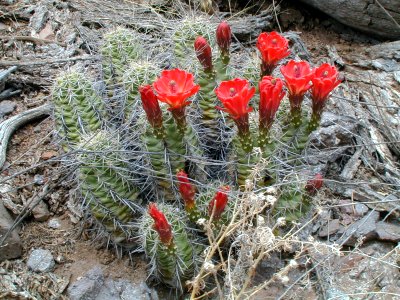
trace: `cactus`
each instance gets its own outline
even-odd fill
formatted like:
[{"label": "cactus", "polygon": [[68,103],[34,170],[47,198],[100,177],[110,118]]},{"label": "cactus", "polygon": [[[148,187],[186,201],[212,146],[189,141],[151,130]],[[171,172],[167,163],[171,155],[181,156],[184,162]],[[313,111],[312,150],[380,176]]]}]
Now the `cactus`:
[{"label": "cactus", "polygon": [[115,138],[111,139],[110,133],[103,131],[98,131],[92,135],[84,136],[80,145],[81,152],[78,156],[79,165],[78,178],[80,182],[80,190],[90,210],[92,215],[102,226],[116,244],[132,247],[131,240],[133,236],[130,228],[129,223],[134,221],[139,207],[141,203],[138,197],[138,192],[129,181],[130,175],[127,171],[127,167],[116,149],[120,149],[119,144]]},{"label": "cactus", "polygon": [[[159,205],[161,214],[165,216],[163,220],[164,222],[164,228],[163,232],[168,236],[159,235],[157,231],[159,225],[147,214],[144,214],[140,223],[140,231],[142,234],[140,237],[146,256],[150,258],[150,269],[153,275],[162,282],[178,290],[183,290],[184,285],[186,280],[190,279],[195,273],[197,265],[198,256],[201,249],[192,233],[188,229],[184,221],[184,217],[179,211],[172,207],[167,205]],[[151,207],[156,207],[150,205],[149,213],[151,213]],[[163,217],[158,216],[160,220]]]},{"label": "cactus", "polygon": [[135,107],[138,100],[138,95],[139,87],[145,85],[151,84],[155,79],[159,72],[159,68],[153,63],[146,61],[133,61],[124,73],[122,79],[125,87],[126,95],[126,101],[124,111],[125,119],[129,119]]},{"label": "cactus", "polygon": [[100,50],[103,57],[102,64],[103,74],[105,82],[108,85],[123,84],[123,75],[128,70],[131,63],[137,61],[144,51],[143,47],[141,46],[142,40],[134,32],[124,28],[118,28],[104,35],[104,42]]},{"label": "cactus", "polygon": [[55,114],[56,124],[58,128],[59,135],[64,139],[64,146],[65,150],[76,145],[80,142],[81,135],[90,133],[100,129],[102,116],[104,115],[104,105],[101,98],[97,95],[93,88],[91,83],[84,74],[76,72],[70,72],[62,75],[57,79],[52,92],[53,99],[55,106]]}]

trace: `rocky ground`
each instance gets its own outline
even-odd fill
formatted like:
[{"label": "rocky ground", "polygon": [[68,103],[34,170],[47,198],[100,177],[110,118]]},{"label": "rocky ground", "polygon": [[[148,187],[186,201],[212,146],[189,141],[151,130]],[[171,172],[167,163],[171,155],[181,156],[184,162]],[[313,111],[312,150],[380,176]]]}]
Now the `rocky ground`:
[{"label": "rocky ground", "polygon": [[[253,8],[233,18],[231,22],[240,42],[247,47],[254,46],[254,40],[262,30],[281,29],[287,31],[297,55],[316,64],[327,59],[338,66],[346,79],[342,89],[331,100],[328,113],[323,116],[322,128],[312,136],[313,146],[307,156],[311,167],[325,171],[327,179],[324,190],[316,200],[319,214],[307,230],[312,246],[304,249],[304,259],[297,269],[289,273],[289,280],[256,294],[255,299],[400,299],[400,250],[397,245],[400,240],[399,207],[400,174],[398,159],[400,155],[400,41],[391,42],[361,34],[312,9],[294,4],[283,4],[274,11],[262,11],[270,6],[267,2],[264,7]],[[0,253],[0,299],[157,299],[157,292],[147,278],[145,261],[141,255],[121,255],[114,249],[107,249],[102,241],[97,240],[80,209],[79,199],[75,198],[75,186],[62,167],[66,159],[53,134],[54,124],[52,117],[46,117],[46,110],[41,117],[18,129],[9,141],[6,159],[0,174],[0,237],[7,233],[16,220],[21,222],[7,239]],[[96,51],[103,33],[117,25],[148,31],[156,31],[163,23],[163,15],[155,12],[165,1],[149,1],[154,10],[149,9],[148,1],[122,2],[117,5],[110,0],[32,1],[7,1],[1,9],[0,22],[0,72],[12,68],[8,77],[0,82],[0,122],[6,121],[22,112],[51,103],[50,92],[51,86],[58,73],[77,63],[94,71],[99,57]],[[266,280],[284,265],[285,258],[277,254],[263,261],[259,268],[254,282]],[[233,9],[240,11],[244,8],[239,5]],[[192,9],[185,4],[181,9]],[[220,10],[230,10],[221,5]],[[162,288],[158,293],[164,295]]]}]

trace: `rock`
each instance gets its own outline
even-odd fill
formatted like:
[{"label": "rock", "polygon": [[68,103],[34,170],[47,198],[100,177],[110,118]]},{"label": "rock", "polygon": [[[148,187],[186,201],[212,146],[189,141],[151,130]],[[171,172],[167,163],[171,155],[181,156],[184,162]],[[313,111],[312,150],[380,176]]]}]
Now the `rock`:
[{"label": "rock", "polygon": [[35,7],[35,11],[33,15],[30,20],[30,26],[34,31],[38,32],[45,26],[43,25],[47,22],[48,16],[48,12],[49,14],[47,7],[42,5],[39,5]]},{"label": "rock", "polygon": [[336,219],[332,220],[327,224],[321,228],[318,235],[321,237],[327,237],[332,235],[339,231],[340,227],[340,224],[339,219]]},{"label": "rock", "polygon": [[37,249],[33,250],[28,259],[27,264],[28,268],[35,272],[49,272],[54,268],[55,264],[54,258],[49,250],[41,249]]},{"label": "rock", "polygon": [[70,300],[95,300],[104,283],[104,277],[103,272],[100,266],[96,266],[89,271],[81,278],[68,287],[67,293]]},{"label": "rock", "polygon": [[42,152],[41,157],[44,160],[48,160],[52,158],[57,156],[57,152],[53,150],[48,150],[50,151],[46,151]]},{"label": "rock", "polygon": [[0,118],[4,117],[6,115],[12,113],[15,109],[17,105],[15,104],[17,103],[7,100],[3,100],[5,101],[0,102]]},{"label": "rock", "polygon": [[354,215],[357,216],[364,216],[369,210],[367,206],[361,203],[356,203],[354,207]]},{"label": "rock", "polygon": [[395,40],[400,38],[400,27],[395,24],[400,22],[400,6],[398,0],[371,1],[367,0],[354,0],[350,1],[336,0],[300,0],[303,2],[322,11],[343,24],[362,31],[372,35]]},{"label": "rock", "polygon": [[[4,260],[17,258],[22,255],[22,245],[17,228],[11,234],[5,241],[3,245],[0,246],[0,262],[4,261]],[[4,206],[1,200],[0,202],[0,239],[10,229],[14,222],[13,218],[11,216]]]},{"label": "rock", "polygon": [[48,227],[49,227],[53,229],[57,229],[61,227],[61,225],[58,219],[54,218],[55,219],[50,219],[48,223]]},{"label": "rock", "polygon": [[332,299],[341,300],[350,300],[350,297],[348,296],[342,291],[336,288],[329,288],[326,292],[325,296],[327,300],[334,300]]},{"label": "rock", "polygon": [[398,72],[393,72],[393,76],[396,81],[400,84],[400,71],[396,71]]},{"label": "rock", "polygon": [[381,221],[376,224],[376,232],[379,240],[393,242],[400,242],[400,225],[388,223],[386,222]]},{"label": "rock", "polygon": [[38,205],[37,205],[32,209],[32,213],[35,220],[41,222],[48,220],[50,217],[51,216],[46,203],[45,203],[41,200]]},{"label": "rock", "polygon": [[99,266],[96,266],[81,278],[71,285],[68,289],[68,295],[71,300],[117,300],[121,299],[130,300],[158,300],[157,293],[151,289],[143,282],[139,284],[135,284],[123,279],[116,280],[109,278],[104,278],[103,272]]},{"label": "rock", "polygon": [[44,28],[39,32],[39,38],[47,40],[54,40],[55,36],[50,22],[48,22]]},{"label": "rock", "polygon": [[44,176],[39,174],[36,174],[34,177],[34,184],[39,185],[43,185],[44,183]]},{"label": "rock", "polygon": [[376,224],[379,218],[379,212],[375,211],[371,211],[371,212],[361,219],[351,225],[347,229],[346,228],[341,236],[336,243],[351,246],[355,246],[359,238],[363,238],[365,242],[366,241],[370,240],[376,237]]}]

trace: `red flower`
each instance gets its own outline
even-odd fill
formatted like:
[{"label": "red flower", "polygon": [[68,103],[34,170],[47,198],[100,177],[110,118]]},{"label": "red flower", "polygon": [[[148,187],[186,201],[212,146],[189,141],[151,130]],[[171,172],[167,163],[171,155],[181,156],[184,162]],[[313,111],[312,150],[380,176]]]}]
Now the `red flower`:
[{"label": "red flower", "polygon": [[150,85],[147,85],[139,87],[139,90],[141,97],[143,108],[144,109],[147,116],[147,118],[152,127],[156,128],[160,128],[162,125],[162,112],[159,105],[157,98],[153,91],[151,86]]},{"label": "red flower", "polygon": [[274,31],[270,33],[264,32],[260,34],[257,40],[257,47],[261,54],[262,58],[262,75],[270,75],[276,66],[278,61],[288,56],[290,52],[288,45],[288,40],[276,32]]},{"label": "red flower", "polygon": [[228,201],[228,195],[227,195],[230,190],[229,186],[222,186],[224,187],[220,187],[215,196],[211,201],[209,205],[208,210],[209,216],[211,216],[214,209],[213,220],[218,220],[221,216],[225,208]]},{"label": "red flower", "polygon": [[259,84],[260,97],[259,110],[260,130],[268,130],[271,126],[282,99],[284,98],[285,92],[283,89],[283,81],[278,78],[274,78],[270,76],[265,76]]},{"label": "red flower", "polygon": [[238,78],[228,81],[222,81],[220,85],[216,88],[215,92],[217,96],[223,104],[224,108],[218,107],[216,108],[229,113],[230,117],[235,121],[239,129],[239,131],[243,133],[248,131],[248,113],[252,111],[252,108],[247,105],[255,92],[255,88],[250,86],[249,82],[247,80]]},{"label": "red flower", "polygon": [[319,173],[317,173],[313,179],[308,181],[305,187],[305,190],[310,194],[314,194],[322,187],[323,183],[323,176]]},{"label": "red flower", "polygon": [[321,111],[328,97],[330,92],[341,83],[342,79],[339,79],[339,74],[335,66],[330,66],[332,65],[326,63],[315,69],[314,75],[311,79],[313,84],[311,91],[311,95],[313,103],[313,111],[317,112]]},{"label": "red flower", "polygon": [[196,190],[194,186],[191,183],[188,178],[188,175],[182,170],[177,173],[177,178],[179,182],[179,189],[181,196],[184,201],[186,210],[191,211],[195,206],[195,196]]},{"label": "red flower", "polygon": [[166,103],[170,106],[169,110],[182,109],[186,106],[192,102],[187,101],[188,98],[197,93],[200,87],[199,85],[194,84],[194,78],[192,74],[180,69],[174,69],[172,70],[166,70],[162,71],[161,76],[153,83],[153,87],[157,94],[157,98],[162,102]]},{"label": "red flower", "polygon": [[307,61],[302,61],[298,62],[291,60],[285,65],[280,68],[282,75],[285,77],[286,85],[289,91],[289,98],[292,109],[299,109],[303,100],[305,94],[311,86],[310,82],[314,74],[314,70],[311,69]]},{"label": "red flower", "polygon": [[210,46],[205,38],[201,36],[197,37],[194,43],[194,46],[197,57],[200,62],[206,71],[211,71],[213,67],[212,62],[212,51]]},{"label": "red flower", "polygon": [[228,55],[232,37],[231,31],[230,27],[226,21],[222,21],[218,26],[216,32],[216,37],[217,43],[221,51],[224,55]]},{"label": "red flower", "polygon": [[162,243],[168,246],[171,244],[173,238],[171,225],[168,222],[165,216],[162,212],[158,210],[155,203],[150,203],[149,205],[148,212],[150,216],[154,219],[154,223],[153,228],[158,232],[160,240]]}]

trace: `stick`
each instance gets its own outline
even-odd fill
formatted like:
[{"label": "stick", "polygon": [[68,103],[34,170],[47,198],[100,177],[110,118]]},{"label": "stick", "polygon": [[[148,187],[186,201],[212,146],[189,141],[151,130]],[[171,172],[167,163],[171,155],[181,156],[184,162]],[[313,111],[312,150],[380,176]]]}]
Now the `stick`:
[{"label": "stick", "polygon": [[50,44],[54,43],[59,45],[63,47],[66,47],[66,44],[61,42],[56,41],[37,38],[29,36],[0,36],[0,40],[15,40],[32,42],[33,43],[42,45],[43,44]]},{"label": "stick", "polygon": [[0,61],[0,66],[8,67],[9,66],[18,66],[22,67],[27,66],[35,66],[53,64],[58,64],[71,62],[75,61],[86,60],[100,60],[100,56],[96,56],[86,55],[85,56],[81,56],[69,58],[55,59],[46,60],[26,61]]},{"label": "stick", "polygon": [[8,142],[13,132],[21,126],[33,120],[50,114],[52,106],[50,104],[46,104],[39,107],[28,110],[23,112],[8,119],[0,124],[0,170],[3,166],[6,158],[6,153]]}]

